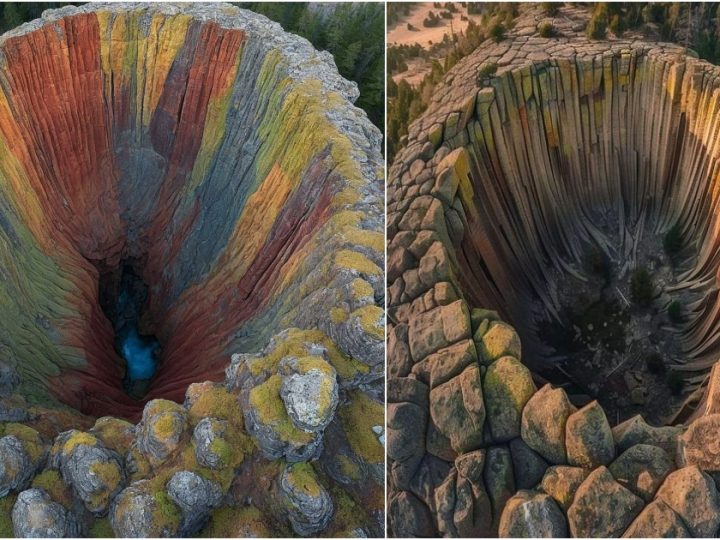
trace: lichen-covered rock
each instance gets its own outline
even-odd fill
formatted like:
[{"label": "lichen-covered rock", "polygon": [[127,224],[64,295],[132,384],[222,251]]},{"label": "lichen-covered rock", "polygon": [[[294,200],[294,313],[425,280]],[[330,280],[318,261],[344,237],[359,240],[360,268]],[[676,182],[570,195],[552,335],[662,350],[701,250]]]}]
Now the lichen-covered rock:
[{"label": "lichen-covered rock", "polygon": [[647,505],[628,528],[623,536],[625,538],[687,538],[692,537],[679,516],[666,504],[661,500],[655,500]]},{"label": "lichen-covered rock", "polygon": [[89,431],[89,433],[98,437],[107,448],[115,451],[120,455],[124,455],[129,451],[136,434],[136,426],[128,421],[113,417],[102,417],[96,420],[94,425]]},{"label": "lichen-covered rock", "polygon": [[608,468],[618,483],[627,488],[647,502],[651,501],[655,493],[666,477],[675,467],[665,451],[656,446],[639,444],[632,447],[621,454]]},{"label": "lichen-covered rock", "polygon": [[4,497],[12,490],[19,490],[29,481],[33,473],[29,456],[24,449],[22,443],[14,436],[11,435],[0,438],[0,497]]},{"label": "lichen-covered rock", "polygon": [[327,525],[335,510],[329,494],[319,482],[314,471],[308,463],[296,463],[285,468],[281,473],[277,482],[278,494],[291,525],[294,531],[301,536],[310,536],[322,531]]},{"label": "lichen-covered rock", "polygon": [[157,465],[162,463],[177,451],[187,434],[188,428],[188,417],[187,410],[177,403],[162,399],[157,399],[148,402],[144,408],[141,422],[137,425],[136,442],[138,448],[152,464]]},{"label": "lichen-covered rock", "polygon": [[166,485],[168,496],[181,510],[183,518],[179,532],[182,537],[186,537],[195,534],[201,527],[207,519],[210,510],[218,506],[222,500],[223,494],[219,485],[190,471],[179,471],[174,474]]},{"label": "lichen-covered rock", "polygon": [[77,526],[73,518],[60,504],[53,502],[43,490],[34,488],[21,492],[18,496],[12,510],[12,519],[14,536],[18,538],[60,538],[77,536]]},{"label": "lichen-covered rock", "polygon": [[575,495],[574,500],[567,512],[568,521],[572,537],[618,537],[622,534],[643,508],[644,501],[616,482],[606,467],[601,466],[593,471],[580,486]]},{"label": "lichen-covered rock", "polygon": [[702,470],[710,472],[720,472],[720,413],[701,416],[692,422],[679,439],[680,459],[683,465],[696,465]]},{"label": "lichen-covered rock", "polygon": [[61,434],[56,441],[53,451],[53,459],[55,464],[60,471],[63,479],[72,489],[75,496],[83,502],[88,511],[100,515],[104,514],[114,496],[124,487],[125,479],[125,474],[120,456],[115,452],[107,449],[97,437],[88,433],[74,430]]},{"label": "lichen-covered rock", "polygon": [[502,512],[498,533],[498,537],[509,538],[564,538],[568,536],[567,522],[563,513],[553,499],[548,495],[529,491],[521,490],[514,495],[506,504]]},{"label": "lichen-covered rock", "polygon": [[560,388],[553,389],[551,385],[547,384],[534,394],[528,401],[522,412],[521,435],[525,443],[552,464],[561,464],[566,463],[565,432],[567,419],[576,409],[570,402],[564,390]]},{"label": "lichen-covered rock", "polygon": [[401,491],[389,496],[387,512],[389,524],[391,529],[397,537],[433,537],[437,535],[437,531],[432,518],[429,508],[414,495],[408,491]]},{"label": "lichen-covered rock", "polygon": [[193,431],[193,439],[196,458],[201,465],[213,469],[217,469],[227,465],[228,442],[223,438],[225,433],[228,428],[226,421],[219,420],[211,418],[203,418],[195,427]]},{"label": "lichen-covered rock", "polygon": [[718,498],[718,491],[715,484],[710,476],[699,470],[697,466],[690,466],[675,471],[668,475],[656,493],[656,499],[664,502],[680,517],[693,537],[708,537],[715,536],[720,525],[720,502]]},{"label": "lichen-covered rock", "polygon": [[280,394],[287,412],[296,428],[311,432],[324,429],[332,419],[338,402],[338,392],[337,375],[333,367],[321,358],[315,357],[296,358],[292,357],[286,357],[279,363],[279,371],[283,377]]},{"label": "lichen-covered rock", "polygon": [[541,482],[541,487],[543,491],[552,497],[560,506],[565,512],[569,508],[573,501],[577,490],[587,477],[590,471],[579,467],[561,466],[553,466],[548,468]]},{"label": "lichen-covered rock", "polygon": [[504,356],[494,361],[488,368],[483,381],[483,394],[487,411],[487,419],[494,442],[504,442],[520,436],[521,430],[521,418],[524,407],[536,390],[530,371],[514,357]]},{"label": "lichen-covered rock", "polygon": [[607,419],[605,413],[597,401],[594,401],[569,416],[566,425],[566,443],[568,464],[592,469],[601,465],[608,465],[615,458],[615,447],[611,429]]},{"label": "lichen-covered rock", "polygon": [[505,356],[510,356],[521,360],[521,344],[520,339],[515,330],[509,325],[503,322],[495,321],[490,323],[488,330],[484,333],[478,345],[480,356],[485,364],[490,364],[496,360]]},{"label": "lichen-covered rock", "polygon": [[181,527],[182,515],[180,510],[164,491],[160,491],[153,493],[149,493],[150,486],[147,481],[141,481],[133,484],[124,489],[113,501],[110,511],[110,523],[117,538],[158,537],[168,538],[176,536]]},{"label": "lichen-covered rock", "polygon": [[432,389],[430,393],[430,414],[435,425],[442,434],[449,439],[453,449],[460,454],[480,447],[482,443],[482,436],[485,417],[485,404],[483,398],[482,381],[478,365],[469,365],[461,374],[447,382]]}]

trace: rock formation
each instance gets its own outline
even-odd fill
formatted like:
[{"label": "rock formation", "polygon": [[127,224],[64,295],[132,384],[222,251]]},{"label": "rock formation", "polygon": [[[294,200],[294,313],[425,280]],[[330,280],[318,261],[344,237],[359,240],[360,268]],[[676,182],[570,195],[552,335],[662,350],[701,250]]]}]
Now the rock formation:
[{"label": "rock formation", "polygon": [[[500,43],[488,41],[448,72],[425,113],[410,126],[409,134],[388,175],[388,518],[392,536],[710,536],[718,534],[720,501],[716,484],[719,368],[709,369],[718,361],[718,243],[716,174],[720,70],[677,46],[633,39],[593,42],[569,30],[556,39],[537,37],[538,7],[531,18],[522,18]],[[595,369],[570,356],[561,367],[549,354],[539,320],[559,320],[566,286],[589,280],[582,265],[584,250],[592,244],[626,276],[657,237],[677,225],[690,246],[679,279],[663,284],[663,295],[652,300],[667,305],[672,294],[688,294],[686,321],[677,328],[661,324],[648,335],[671,334],[681,354],[664,368],[683,374],[686,392],[665,426],[651,426],[640,416],[629,417],[621,402],[598,390],[615,364]]]},{"label": "rock formation", "polygon": [[[26,536],[187,536],[290,535],[295,534],[382,535],[384,519],[383,402],[384,291],[383,176],[380,133],[354,104],[358,87],[340,77],[331,57],[261,16],[226,4],[173,5],[152,3],[72,6],[53,11],[0,37],[0,510],[0,531]],[[141,302],[131,308],[140,336],[153,335],[158,344],[148,346],[158,363],[154,376],[129,387],[123,382],[127,370],[109,313],[128,307],[123,284],[129,271]]]}]

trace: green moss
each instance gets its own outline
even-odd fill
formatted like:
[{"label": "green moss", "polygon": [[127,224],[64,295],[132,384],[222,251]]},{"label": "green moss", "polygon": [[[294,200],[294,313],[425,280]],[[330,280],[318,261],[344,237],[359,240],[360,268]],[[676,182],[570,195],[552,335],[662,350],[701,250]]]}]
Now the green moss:
[{"label": "green moss", "polygon": [[374,263],[363,254],[349,250],[340,250],[335,256],[335,262],[337,266],[359,272],[366,275],[374,275],[378,276],[382,274],[382,270]]},{"label": "green moss", "polygon": [[201,532],[200,536],[206,538],[269,537],[273,535],[266,525],[270,519],[265,516],[254,505],[241,508],[224,507],[218,509],[213,512],[207,525]]},{"label": "green moss", "polygon": [[319,483],[313,467],[308,462],[303,462],[299,463],[295,463],[289,467],[287,477],[290,483],[296,488],[301,490],[314,497],[318,497],[320,495],[322,488]]},{"label": "green moss", "polygon": [[243,422],[243,415],[236,396],[231,393],[223,386],[213,386],[212,388],[204,390],[193,403],[189,410],[191,422],[195,424],[203,418],[210,417],[228,421],[242,428]]},{"label": "green moss", "polygon": [[280,396],[280,389],[282,382],[281,377],[276,374],[260,385],[252,389],[250,393],[250,404],[257,412],[261,422],[273,426],[282,440],[295,443],[306,444],[312,441],[313,435],[296,428],[287,414],[284,404]]},{"label": "green moss", "polygon": [[372,430],[373,426],[384,426],[384,409],[383,405],[374,401],[360,391],[352,391],[348,393],[351,401],[337,411],[342,423],[344,431],[354,452],[368,463],[382,463],[384,459],[384,449]]},{"label": "green moss", "polygon": [[384,313],[381,308],[373,304],[362,307],[353,312],[351,316],[359,318],[362,329],[368,334],[379,340],[384,340],[384,330],[383,321]]},{"label": "green moss", "polygon": [[11,515],[12,509],[16,499],[16,495],[12,494],[0,499],[0,538],[14,538],[13,525],[12,527]]},{"label": "green moss", "polygon": [[96,538],[115,538],[115,534],[111,526],[108,518],[101,519],[96,519],[90,527],[89,530],[89,537]]},{"label": "green moss", "polygon": [[97,420],[92,429],[93,432],[107,447],[116,451],[121,455],[125,455],[129,450],[134,437],[133,429],[133,424],[121,419],[112,417],[104,417]]},{"label": "green moss", "polygon": [[345,455],[341,454],[337,455],[337,460],[340,466],[340,472],[345,476],[349,478],[354,481],[360,480],[361,476],[361,470],[357,463]]},{"label": "green moss", "polygon": [[94,436],[88,433],[84,432],[76,432],[68,438],[65,442],[63,446],[63,452],[68,455],[72,453],[75,448],[80,445],[94,446],[98,443],[98,439]]},{"label": "green moss", "polygon": [[177,506],[174,504],[165,491],[158,491],[153,494],[155,505],[153,509],[153,513],[158,529],[162,529],[166,525],[175,525],[179,523],[181,519],[181,513]]},{"label": "green moss", "polygon": [[57,470],[47,469],[33,478],[32,485],[33,488],[40,488],[46,491],[53,500],[63,505],[66,509],[70,509],[72,505],[72,495],[69,487],[65,484]]},{"label": "green moss", "polygon": [[42,458],[45,448],[40,434],[35,430],[22,424],[16,423],[9,423],[5,425],[4,435],[13,435],[22,443],[23,447],[30,457],[32,462],[36,463]]},{"label": "green moss", "polygon": [[175,419],[174,415],[168,413],[164,413],[154,421],[152,427],[154,436],[159,440],[166,440],[173,436],[176,430]]}]

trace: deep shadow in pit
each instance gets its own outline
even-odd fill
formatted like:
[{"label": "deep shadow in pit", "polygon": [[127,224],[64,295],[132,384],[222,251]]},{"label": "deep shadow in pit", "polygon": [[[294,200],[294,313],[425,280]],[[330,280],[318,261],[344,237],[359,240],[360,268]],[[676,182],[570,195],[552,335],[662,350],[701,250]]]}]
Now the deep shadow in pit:
[{"label": "deep shadow in pit", "polygon": [[114,333],[114,347],[124,367],[124,374],[122,385],[129,397],[140,400],[146,395],[159,365],[162,348],[160,343],[153,333],[154,325],[146,309],[148,296],[148,286],[136,270],[139,265],[137,260],[126,259],[113,269],[101,272],[99,282],[99,299],[101,308],[112,325]]}]

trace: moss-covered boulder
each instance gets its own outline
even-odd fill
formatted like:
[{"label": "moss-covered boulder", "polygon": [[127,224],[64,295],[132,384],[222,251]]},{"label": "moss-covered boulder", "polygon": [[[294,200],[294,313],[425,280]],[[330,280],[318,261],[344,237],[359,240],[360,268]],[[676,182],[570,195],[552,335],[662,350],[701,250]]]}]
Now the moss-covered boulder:
[{"label": "moss-covered boulder", "polygon": [[487,413],[486,417],[489,425],[494,442],[504,442],[520,436],[521,432],[521,420],[523,409],[536,390],[530,371],[516,358],[510,356],[503,356],[492,363],[487,369],[483,383],[483,392]]},{"label": "moss-covered boulder", "polygon": [[178,507],[182,514],[182,521],[179,533],[183,537],[194,535],[207,520],[210,511],[221,503],[224,493],[218,484],[191,471],[178,471],[171,477],[166,486],[168,496]]},{"label": "moss-covered boulder", "polygon": [[478,448],[482,445],[483,430],[486,414],[486,406],[483,397],[483,389],[479,366],[474,364],[467,367],[461,374],[442,384],[432,389],[430,393],[430,413],[435,426],[449,440],[453,450],[461,454]]},{"label": "moss-covered boulder", "polygon": [[560,388],[555,389],[549,383],[534,394],[528,401],[522,412],[521,431],[521,436],[525,443],[552,464],[566,464],[565,431],[567,419],[576,409],[570,402],[564,390]]},{"label": "moss-covered boulder", "polygon": [[632,447],[621,454],[608,468],[619,483],[649,503],[668,474],[676,468],[665,451],[656,446],[640,444]]},{"label": "moss-covered boulder", "polygon": [[656,494],[656,500],[661,500],[671,508],[680,517],[693,537],[710,537],[715,536],[720,525],[720,499],[715,483],[709,475],[703,472],[696,466],[690,466],[675,471],[668,475]]},{"label": "moss-covered boulder", "polygon": [[321,357],[308,356],[303,358],[287,357],[280,362],[278,370],[283,378],[280,394],[287,412],[294,426],[300,429],[313,432],[324,429],[333,418],[338,402],[338,392],[337,375],[333,367]]},{"label": "moss-covered boulder", "polygon": [[188,432],[188,413],[184,407],[174,402],[157,398],[147,403],[143,411],[142,419],[137,428],[136,443],[137,447],[153,466],[160,465],[177,451],[185,440]]},{"label": "moss-covered boulder", "polygon": [[642,500],[631,492],[617,483],[606,467],[599,467],[590,474],[577,490],[574,500],[567,513],[571,536],[576,537],[619,537],[641,511],[644,505]]},{"label": "moss-covered boulder", "polygon": [[479,356],[482,362],[488,365],[492,363],[496,360],[505,356],[511,356],[517,359],[521,359],[521,352],[522,352],[520,339],[513,327],[504,322],[494,321],[489,324],[488,329],[480,337],[476,331],[476,340],[478,348]]},{"label": "moss-covered boulder", "polygon": [[609,464],[615,458],[615,447],[611,429],[604,411],[596,400],[569,416],[566,425],[566,443],[568,464],[591,469],[603,465]]},{"label": "moss-covered boulder", "polygon": [[333,502],[328,492],[320,483],[311,465],[307,463],[296,463],[285,468],[281,473],[277,481],[277,492],[286,514],[294,531],[301,536],[310,536],[324,529],[329,522],[334,510]]},{"label": "moss-covered boulder", "polygon": [[113,450],[119,454],[124,455],[129,451],[136,434],[136,425],[119,418],[106,416],[97,419],[94,425],[88,432],[94,435],[109,449]]},{"label": "moss-covered boulder", "polygon": [[0,497],[4,497],[11,491],[19,491],[25,488],[34,474],[44,466],[48,456],[48,448],[42,436],[36,430],[21,424],[9,423],[0,426]]},{"label": "moss-covered boulder", "polygon": [[152,484],[147,481],[138,481],[126,488],[114,499],[110,512],[110,522],[116,537],[132,538],[137,537],[175,537],[180,529],[182,514],[179,508],[169,497],[165,491],[152,491]]},{"label": "moss-covered boulder", "polygon": [[103,515],[107,510],[112,499],[125,485],[126,477],[121,457],[115,452],[106,448],[98,438],[86,432],[73,430],[64,433],[56,439],[53,449],[53,464],[60,472],[65,483],[70,486],[75,496],[84,503],[87,510],[97,515]]}]

